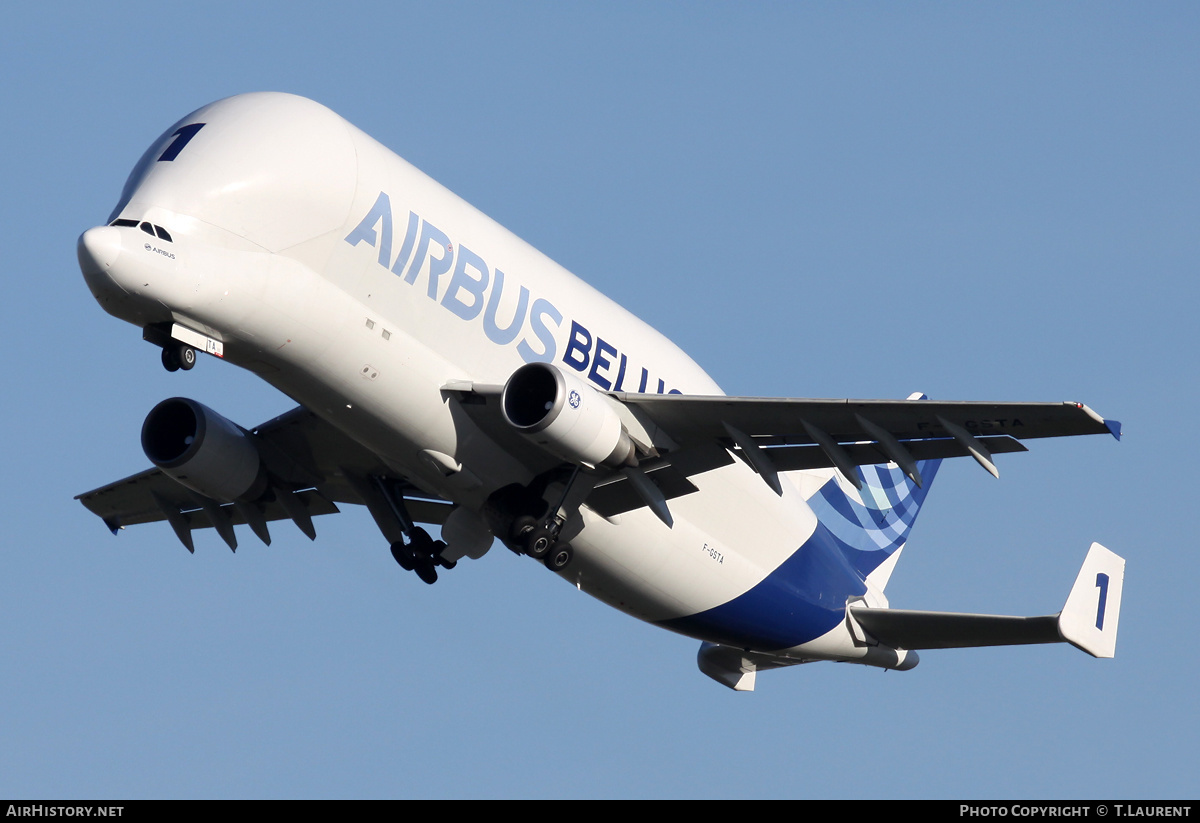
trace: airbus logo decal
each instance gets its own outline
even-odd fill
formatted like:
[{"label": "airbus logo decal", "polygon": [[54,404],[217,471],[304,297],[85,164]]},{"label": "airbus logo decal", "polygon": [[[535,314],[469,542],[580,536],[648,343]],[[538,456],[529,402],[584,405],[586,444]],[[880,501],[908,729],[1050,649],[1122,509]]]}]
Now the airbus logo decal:
[{"label": "airbus logo decal", "polygon": [[[344,240],[353,247],[363,243],[377,249],[377,262],[412,285],[422,276],[427,279],[427,296],[466,322],[481,319],[485,336],[500,347],[516,342],[517,351],[526,362],[553,362],[561,350],[555,333],[564,326],[564,314],[546,298],[533,298],[529,288],[506,277],[504,270],[490,266],[481,256],[460,243],[456,250],[448,235],[410,210],[400,250],[392,260],[394,228],[390,195],[381,191],[370,210]],[[636,379],[638,392],[681,393],[678,389],[668,389],[664,378],[652,379],[649,367],[629,368],[632,357],[573,319],[560,360],[604,391],[630,391]],[[498,314],[503,295],[516,288],[517,304],[511,320],[502,328]],[[448,275],[448,284],[443,288],[443,277]]]}]

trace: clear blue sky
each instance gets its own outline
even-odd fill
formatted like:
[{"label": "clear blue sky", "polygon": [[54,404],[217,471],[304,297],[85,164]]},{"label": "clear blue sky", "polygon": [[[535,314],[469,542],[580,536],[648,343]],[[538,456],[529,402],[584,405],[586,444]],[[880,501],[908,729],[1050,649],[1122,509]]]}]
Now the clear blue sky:
[{"label": "clear blue sky", "polygon": [[[408,4],[237,3],[10,4],[0,25],[2,228],[6,261],[0,418],[7,470],[0,502],[0,797],[1195,797],[1198,793],[1197,651],[1194,437],[1185,429],[1198,404],[1200,13],[1193,4]],[[732,694],[696,671],[696,644],[610,610],[501,548],[427,586],[398,568],[364,510],[318,520],[316,544],[281,523],[269,549],[247,537],[236,556],[208,532],[189,556],[164,524],[111,535],[72,496],[145,467],[137,439],[144,413],[165,396],[190,395],[249,427],[291,407],[287,399],[231,366],[206,359],[191,373],[166,374],[153,347],[93,303],[74,262],[77,235],[106,218],[134,161],[168,124],[207,101],[249,90],[286,90],[320,100],[674,338],[732,394],[902,398],[916,389],[944,399],[1079,400],[1125,424],[1126,437],[1034,443],[1028,455],[1001,456],[998,482],[967,460],[943,467],[888,591],[894,606],[1031,615],[1058,611],[1090,541],[1099,540],[1129,559],[1117,659],[1099,662],[1067,646],[929,653],[907,674],[825,663],[760,675],[756,694]]]}]

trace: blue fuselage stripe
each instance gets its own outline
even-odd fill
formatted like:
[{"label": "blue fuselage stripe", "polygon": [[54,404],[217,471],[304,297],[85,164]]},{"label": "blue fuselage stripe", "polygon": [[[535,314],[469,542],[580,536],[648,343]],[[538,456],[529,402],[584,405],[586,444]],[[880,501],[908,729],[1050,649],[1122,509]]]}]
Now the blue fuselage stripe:
[{"label": "blue fuselage stripe", "polygon": [[660,622],[663,627],[694,637],[735,647],[767,651],[785,649],[810,641],[830,631],[844,619],[847,599],[864,594],[866,587],[862,575],[850,565],[838,547],[838,542],[823,525],[818,523],[814,534],[794,553],[760,583],[727,603],[693,615]]}]

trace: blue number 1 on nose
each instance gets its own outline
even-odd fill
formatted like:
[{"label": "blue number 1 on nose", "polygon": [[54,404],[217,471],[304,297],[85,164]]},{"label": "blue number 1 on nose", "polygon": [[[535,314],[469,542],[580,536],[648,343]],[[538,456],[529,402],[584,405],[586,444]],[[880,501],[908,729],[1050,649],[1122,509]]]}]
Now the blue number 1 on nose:
[{"label": "blue number 1 on nose", "polygon": [[175,138],[167,147],[158,158],[158,161],[173,161],[187,144],[206,123],[194,123],[180,128],[171,136]]}]

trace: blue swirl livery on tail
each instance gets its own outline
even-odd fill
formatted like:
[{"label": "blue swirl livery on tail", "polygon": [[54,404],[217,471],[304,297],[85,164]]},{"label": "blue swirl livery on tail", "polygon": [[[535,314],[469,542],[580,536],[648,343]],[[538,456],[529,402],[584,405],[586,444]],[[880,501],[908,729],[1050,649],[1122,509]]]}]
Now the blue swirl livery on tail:
[{"label": "blue swirl livery on tail", "polygon": [[900,551],[905,543],[942,460],[928,460],[916,464],[924,485],[918,486],[895,464],[866,465],[856,468],[863,485],[860,491],[838,473],[834,473],[807,502],[850,564],[865,577],[874,574],[870,581],[880,589],[884,587]]}]

